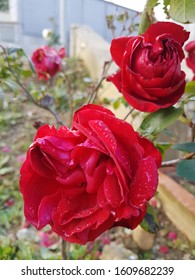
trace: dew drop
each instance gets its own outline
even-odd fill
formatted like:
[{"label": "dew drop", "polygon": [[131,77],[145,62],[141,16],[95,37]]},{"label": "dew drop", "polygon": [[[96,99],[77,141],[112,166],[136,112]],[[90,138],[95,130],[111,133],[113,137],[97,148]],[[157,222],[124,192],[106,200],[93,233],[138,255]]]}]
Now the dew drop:
[{"label": "dew drop", "polygon": [[116,216],[116,212],[115,211],[111,211],[111,214],[115,217]]},{"label": "dew drop", "polygon": [[82,229],[80,227],[76,227],[76,231],[80,231]]}]

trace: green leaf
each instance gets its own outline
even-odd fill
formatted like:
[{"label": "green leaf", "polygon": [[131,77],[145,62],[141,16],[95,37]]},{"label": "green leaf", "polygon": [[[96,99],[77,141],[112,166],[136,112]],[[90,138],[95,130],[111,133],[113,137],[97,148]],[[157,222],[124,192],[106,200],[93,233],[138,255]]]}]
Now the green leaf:
[{"label": "green leaf", "polygon": [[0,69],[0,79],[4,80],[10,77],[11,75],[8,68],[6,67],[4,67]]},{"label": "green leaf", "polygon": [[149,203],[147,206],[147,211],[145,216],[143,220],[140,225],[145,231],[152,233],[156,233],[159,229],[159,225],[158,220],[151,205]]},{"label": "green leaf", "polygon": [[123,13],[118,15],[116,19],[118,20],[116,21],[123,22],[127,20],[128,20],[129,16],[127,12],[125,12]]},{"label": "green leaf", "polygon": [[195,255],[195,249],[193,249],[191,253],[194,257]]},{"label": "green leaf", "polygon": [[176,171],[177,171],[177,175],[190,181],[195,181],[195,159],[192,159],[188,160],[182,160],[182,161],[178,163]]},{"label": "green leaf", "polygon": [[7,52],[9,55],[15,53],[17,53],[20,48],[14,47],[10,47],[6,48]]},{"label": "green leaf", "polygon": [[141,124],[139,131],[143,136],[155,135],[166,128],[172,124],[177,120],[181,113],[183,109],[182,108],[168,107],[170,108],[161,109],[155,112],[150,114],[145,118]]},{"label": "green leaf", "polygon": [[156,143],[156,146],[162,155],[164,155],[166,150],[170,148],[172,145],[171,143],[163,142],[159,142],[161,143]]},{"label": "green leaf", "polygon": [[24,77],[27,78],[32,76],[32,71],[30,70],[21,70],[20,74]]},{"label": "green leaf", "polygon": [[193,142],[184,142],[186,143],[182,143],[174,145],[173,148],[180,151],[193,152],[191,153],[195,152],[195,143]]},{"label": "green leaf", "polygon": [[114,109],[118,109],[119,108],[121,103],[120,98],[118,98],[113,104]]},{"label": "green leaf", "polygon": [[0,169],[0,175],[7,175],[5,174],[10,173],[14,171],[14,168],[12,167],[4,167]]},{"label": "green leaf", "polygon": [[146,7],[146,9],[149,15],[152,15],[153,12],[153,8],[157,6],[158,4],[159,6],[159,0],[148,0],[145,7]]},{"label": "green leaf", "polygon": [[25,53],[23,49],[21,48],[20,47],[17,51],[18,56],[21,57],[25,56]]},{"label": "green leaf", "polygon": [[191,23],[195,22],[195,0],[171,0],[170,3],[170,14],[171,18],[178,22],[185,23]]},{"label": "green leaf", "polygon": [[188,82],[185,87],[185,93],[191,94],[195,94],[195,81],[190,81],[192,82]]},{"label": "green leaf", "polygon": [[159,6],[159,0],[148,0],[145,6],[144,10],[142,14],[140,23],[138,33],[140,35],[144,33],[153,22],[154,20],[153,10],[158,4]]},{"label": "green leaf", "polygon": [[7,155],[1,159],[0,160],[0,169],[2,167],[9,161],[10,157],[11,156]]},{"label": "green leaf", "polygon": [[10,79],[7,79],[5,82],[6,86],[10,89],[14,91],[17,91],[19,88],[18,84],[14,81]]},{"label": "green leaf", "polygon": [[172,0],[164,0],[163,5],[165,6],[163,8],[165,13],[169,19],[169,13],[168,6],[170,5],[170,1]]}]

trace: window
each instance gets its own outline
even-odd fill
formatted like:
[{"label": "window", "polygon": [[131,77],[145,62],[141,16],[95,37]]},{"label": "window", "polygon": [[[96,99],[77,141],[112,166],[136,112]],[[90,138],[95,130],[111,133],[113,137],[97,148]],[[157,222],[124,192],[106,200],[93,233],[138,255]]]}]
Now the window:
[{"label": "window", "polygon": [[0,12],[8,12],[9,10],[9,0],[0,0]]}]

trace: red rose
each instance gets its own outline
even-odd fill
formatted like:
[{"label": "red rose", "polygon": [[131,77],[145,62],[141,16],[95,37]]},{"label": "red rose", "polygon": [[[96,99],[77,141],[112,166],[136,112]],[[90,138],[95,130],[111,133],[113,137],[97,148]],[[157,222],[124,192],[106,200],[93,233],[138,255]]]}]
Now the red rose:
[{"label": "red rose", "polygon": [[63,48],[61,48],[58,52],[53,48],[47,46],[43,46],[36,50],[35,51],[32,55],[32,60],[34,64],[39,80],[47,80],[55,75],[61,68],[61,60],[64,56],[65,58],[65,49]]},{"label": "red rose", "polygon": [[190,42],[185,46],[185,49],[188,53],[188,57],[186,59],[187,66],[192,69],[192,70],[194,74],[193,80],[195,80],[195,40]]},{"label": "red rose", "polygon": [[122,37],[113,40],[111,44],[111,54],[113,59],[120,68],[120,70],[115,74],[109,77],[108,80],[113,82],[117,88],[124,96],[128,103],[138,110],[146,112],[152,112],[162,108],[168,107],[176,103],[184,92],[185,84],[185,73],[181,69],[180,65],[184,55],[182,48],[182,46],[189,36],[189,32],[186,32],[181,26],[174,23],[166,22],[158,22],[158,23],[151,25],[142,36]]},{"label": "red rose", "polygon": [[151,142],[144,138],[134,131],[131,125],[115,117],[111,111],[100,106],[94,105],[88,105],[83,107],[75,113],[71,130],[64,126],[57,130],[53,127],[46,125],[39,129],[32,144],[28,150],[27,157],[21,169],[20,187],[24,200],[24,210],[26,219],[38,229],[50,224],[53,231],[69,242],[84,244],[93,240],[105,231],[115,226],[122,226],[133,229],[141,222],[145,215],[148,200],[154,195],[158,182],[157,168],[161,163],[161,155]]}]

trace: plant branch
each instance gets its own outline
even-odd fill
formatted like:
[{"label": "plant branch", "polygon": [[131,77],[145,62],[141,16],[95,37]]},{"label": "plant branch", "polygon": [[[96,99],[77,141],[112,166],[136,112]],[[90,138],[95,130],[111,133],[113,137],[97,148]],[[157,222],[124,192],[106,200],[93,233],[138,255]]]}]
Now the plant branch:
[{"label": "plant branch", "polygon": [[194,142],[195,140],[195,123],[193,123],[191,129],[191,141]]},{"label": "plant branch", "polygon": [[7,54],[6,49],[2,46],[0,46],[2,48],[4,56],[6,60],[8,68],[13,77],[14,77],[15,81],[24,92],[28,100],[32,102],[35,105],[50,112],[55,118],[58,124],[60,125],[64,125],[59,115],[52,109],[48,106],[42,105],[35,100],[32,96],[28,90],[20,81],[18,77],[14,71],[13,71],[11,66],[7,58]]},{"label": "plant branch", "polygon": [[97,82],[93,90],[92,91],[92,92],[88,101],[87,104],[92,103],[95,101],[98,91],[101,86],[103,81],[106,77],[109,69],[112,63],[112,60],[104,62],[104,65],[101,77]]},{"label": "plant branch", "polygon": [[161,167],[165,167],[174,166],[182,160],[187,160],[193,158],[195,155],[195,153],[190,153],[180,159],[178,158],[179,159],[175,159],[167,161],[162,162]]},{"label": "plant branch", "polygon": [[127,114],[124,118],[125,121],[130,115],[131,115],[134,110],[134,108],[132,108]]}]

